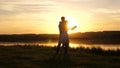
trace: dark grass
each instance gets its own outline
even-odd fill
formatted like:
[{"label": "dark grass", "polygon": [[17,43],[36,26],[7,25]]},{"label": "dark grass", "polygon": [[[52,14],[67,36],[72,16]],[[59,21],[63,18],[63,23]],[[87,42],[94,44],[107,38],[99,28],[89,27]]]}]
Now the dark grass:
[{"label": "dark grass", "polygon": [[69,51],[69,55],[67,55],[65,56],[63,52],[65,51],[62,48],[60,51],[59,55],[55,56],[55,53],[56,47],[51,47],[37,46],[33,45],[33,46],[28,45],[30,46],[0,46],[0,68],[119,68],[120,66],[120,51],[119,49],[115,50],[104,50],[100,48],[86,48],[82,47],[78,48],[74,49],[76,48],[70,48]]}]

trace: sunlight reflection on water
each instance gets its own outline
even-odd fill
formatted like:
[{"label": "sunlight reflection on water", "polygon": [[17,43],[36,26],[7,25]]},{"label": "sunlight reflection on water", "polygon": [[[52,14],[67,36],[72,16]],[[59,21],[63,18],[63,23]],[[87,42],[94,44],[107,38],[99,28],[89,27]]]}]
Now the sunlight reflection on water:
[{"label": "sunlight reflection on water", "polygon": [[92,48],[93,47],[97,48],[101,48],[105,50],[109,50],[107,49],[113,50],[120,49],[120,44],[116,45],[112,44],[70,44],[70,47],[74,48],[79,47]]},{"label": "sunlight reflection on water", "polygon": [[[120,44],[87,44],[83,43],[85,44],[81,43],[70,43],[70,47],[72,48],[83,47],[88,48],[86,47],[92,48],[93,47],[97,47],[95,48],[99,47],[105,50],[111,49],[112,50],[120,49]],[[45,43],[39,42],[35,42],[31,43],[33,42],[30,43],[18,42],[5,42],[7,43],[0,42],[0,46],[8,46],[21,45],[22,46],[26,45],[30,45],[33,46],[31,45],[44,46],[49,46],[53,47],[57,46],[57,42],[51,42],[47,43],[43,42]]]}]

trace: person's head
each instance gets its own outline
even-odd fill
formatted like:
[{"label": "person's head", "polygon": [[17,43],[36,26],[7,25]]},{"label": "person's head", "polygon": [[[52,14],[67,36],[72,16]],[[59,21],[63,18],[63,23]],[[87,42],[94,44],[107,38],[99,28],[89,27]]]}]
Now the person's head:
[{"label": "person's head", "polygon": [[61,18],[62,21],[65,21],[65,17],[63,15]]}]

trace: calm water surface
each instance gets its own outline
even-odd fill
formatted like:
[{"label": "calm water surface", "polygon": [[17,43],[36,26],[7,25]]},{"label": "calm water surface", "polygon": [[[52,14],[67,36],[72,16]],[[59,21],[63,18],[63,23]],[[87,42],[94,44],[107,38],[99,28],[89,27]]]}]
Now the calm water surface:
[{"label": "calm water surface", "polygon": [[[110,49],[113,50],[120,49],[120,44],[90,44],[83,42],[85,43],[79,42],[75,42],[71,41],[70,43],[70,47],[74,48],[81,47],[86,47],[84,48],[90,47],[88,48],[97,47],[95,48],[99,47],[106,50]],[[20,45],[22,46],[27,45],[33,45],[46,46],[51,46],[52,47],[57,46],[58,41],[57,41],[47,40],[49,41],[45,41],[33,42],[0,42],[0,46],[7,46]]]}]

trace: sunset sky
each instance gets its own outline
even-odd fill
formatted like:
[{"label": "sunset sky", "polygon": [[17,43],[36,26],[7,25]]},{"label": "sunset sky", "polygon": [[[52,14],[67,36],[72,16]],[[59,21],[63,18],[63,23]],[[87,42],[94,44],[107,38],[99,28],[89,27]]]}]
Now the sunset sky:
[{"label": "sunset sky", "polygon": [[60,20],[61,15],[66,17],[68,21],[72,20],[73,22],[71,23],[76,23],[77,27],[74,31],[75,32],[80,32],[95,31],[114,30],[120,30],[120,0],[0,0],[0,34],[19,34],[26,33],[45,34],[57,34],[59,33],[58,29],[58,25]]}]

